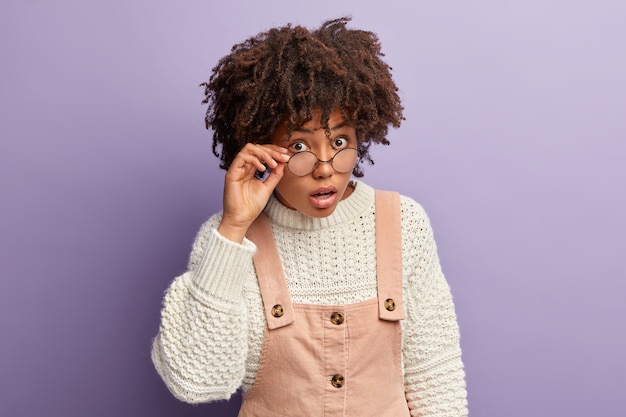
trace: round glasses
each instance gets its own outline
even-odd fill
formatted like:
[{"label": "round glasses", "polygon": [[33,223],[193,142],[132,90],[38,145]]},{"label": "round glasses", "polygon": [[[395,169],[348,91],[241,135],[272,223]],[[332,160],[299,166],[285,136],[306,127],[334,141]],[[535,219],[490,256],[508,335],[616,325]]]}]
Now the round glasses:
[{"label": "round glasses", "polygon": [[317,155],[310,151],[304,151],[298,152],[291,156],[287,163],[288,168],[291,173],[296,176],[305,176],[310,174],[318,167],[319,163],[330,163],[333,169],[339,173],[344,173],[351,172],[356,166],[358,158],[358,150],[355,148],[344,148],[336,153],[331,159],[325,161],[318,158]]}]

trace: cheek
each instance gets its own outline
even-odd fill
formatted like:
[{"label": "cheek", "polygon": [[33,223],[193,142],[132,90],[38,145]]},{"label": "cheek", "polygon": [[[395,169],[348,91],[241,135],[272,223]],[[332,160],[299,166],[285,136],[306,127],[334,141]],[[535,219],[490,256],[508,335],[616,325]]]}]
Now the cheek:
[{"label": "cheek", "polygon": [[[294,178],[286,178],[288,177],[284,176],[276,187],[275,192],[276,196],[281,203],[287,207],[291,209],[295,209],[298,204],[299,198],[297,193],[298,187],[294,183]],[[297,176],[295,178],[297,181]]]},{"label": "cheek", "polygon": [[276,187],[276,190],[280,193],[284,195],[292,195],[298,192],[300,188],[299,183],[300,178],[296,177],[289,173],[285,173],[283,177],[280,181]]}]

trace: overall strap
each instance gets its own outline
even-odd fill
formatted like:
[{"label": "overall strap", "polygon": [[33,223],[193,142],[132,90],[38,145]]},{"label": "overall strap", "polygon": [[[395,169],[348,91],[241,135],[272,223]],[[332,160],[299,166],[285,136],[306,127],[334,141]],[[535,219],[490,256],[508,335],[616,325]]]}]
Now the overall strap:
[{"label": "overall strap", "polygon": [[266,321],[269,329],[274,329],[291,324],[294,320],[294,315],[292,303],[276,245],[268,218],[265,214],[261,213],[248,229],[247,238],[254,242],[257,248],[253,260],[257,275],[264,307]]},{"label": "overall strap", "polygon": [[379,318],[383,320],[395,321],[404,319],[404,311],[402,295],[402,245],[400,195],[394,192],[376,190],[375,206],[376,222],[376,245]]},{"label": "overall strap", "polygon": [[[399,193],[376,190],[375,206],[376,230],[376,245],[379,318],[383,320],[394,321],[404,319],[404,310],[402,296],[402,250],[400,199]],[[257,247],[253,260],[263,301],[266,320],[269,329],[274,329],[291,324],[294,320],[293,306],[269,221],[265,214],[261,213],[249,228],[247,236]]]}]

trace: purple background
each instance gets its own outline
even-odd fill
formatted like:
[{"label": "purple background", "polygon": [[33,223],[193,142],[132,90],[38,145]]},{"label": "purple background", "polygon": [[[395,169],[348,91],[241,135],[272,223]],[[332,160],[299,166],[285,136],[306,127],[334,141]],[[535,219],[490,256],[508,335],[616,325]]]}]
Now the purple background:
[{"label": "purple background", "polygon": [[177,1],[68,1],[2,0],[0,7],[1,76],[0,81],[0,416],[236,416],[237,402],[192,406],[176,401],[165,388],[149,361],[151,339],[157,331],[161,298],[169,282],[184,270],[195,231],[221,204],[222,175],[210,150],[210,137],[203,125],[202,90],[197,86],[232,45],[261,30],[290,21],[316,27],[326,18],[352,14],[352,26],[377,31],[405,102],[407,121],[390,135],[392,146],[373,149],[376,166],[366,168],[365,180],[375,187],[398,190],[422,202],[432,218],[443,266],[453,290],[462,331],[472,416],[622,416],[626,369],[625,293],[626,179],[625,2],[576,0],[383,2],[326,0],[308,3],[288,1]]}]

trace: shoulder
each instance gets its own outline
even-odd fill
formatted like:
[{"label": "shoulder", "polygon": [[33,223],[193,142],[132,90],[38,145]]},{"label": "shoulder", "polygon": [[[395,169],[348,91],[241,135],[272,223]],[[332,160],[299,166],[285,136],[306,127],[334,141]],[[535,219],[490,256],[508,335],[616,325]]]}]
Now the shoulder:
[{"label": "shoulder", "polygon": [[423,206],[412,198],[401,194],[400,200],[401,202],[401,219],[403,240],[406,243],[412,242],[414,244],[419,242],[419,247],[427,243],[430,244],[434,243],[434,238],[430,220],[428,215]]},{"label": "shoulder", "polygon": [[359,187],[367,189],[371,195],[371,204],[374,204],[374,194],[381,195],[391,193],[399,195],[400,199],[401,220],[403,233],[410,231],[423,230],[430,230],[430,223],[429,218],[423,206],[411,197],[394,191],[377,189],[375,190],[362,182],[358,182]]},{"label": "shoulder", "polygon": [[401,224],[403,239],[405,243],[411,240],[420,239],[432,239],[432,232],[429,218],[423,206],[411,197],[394,191],[378,190],[377,192],[383,191],[381,194],[393,193],[399,196],[400,200],[401,220]]},{"label": "shoulder", "polygon": [[401,214],[403,223],[407,222],[412,223],[422,223],[429,224],[429,219],[427,214],[423,206],[412,198],[404,195],[400,195],[401,210]]}]

